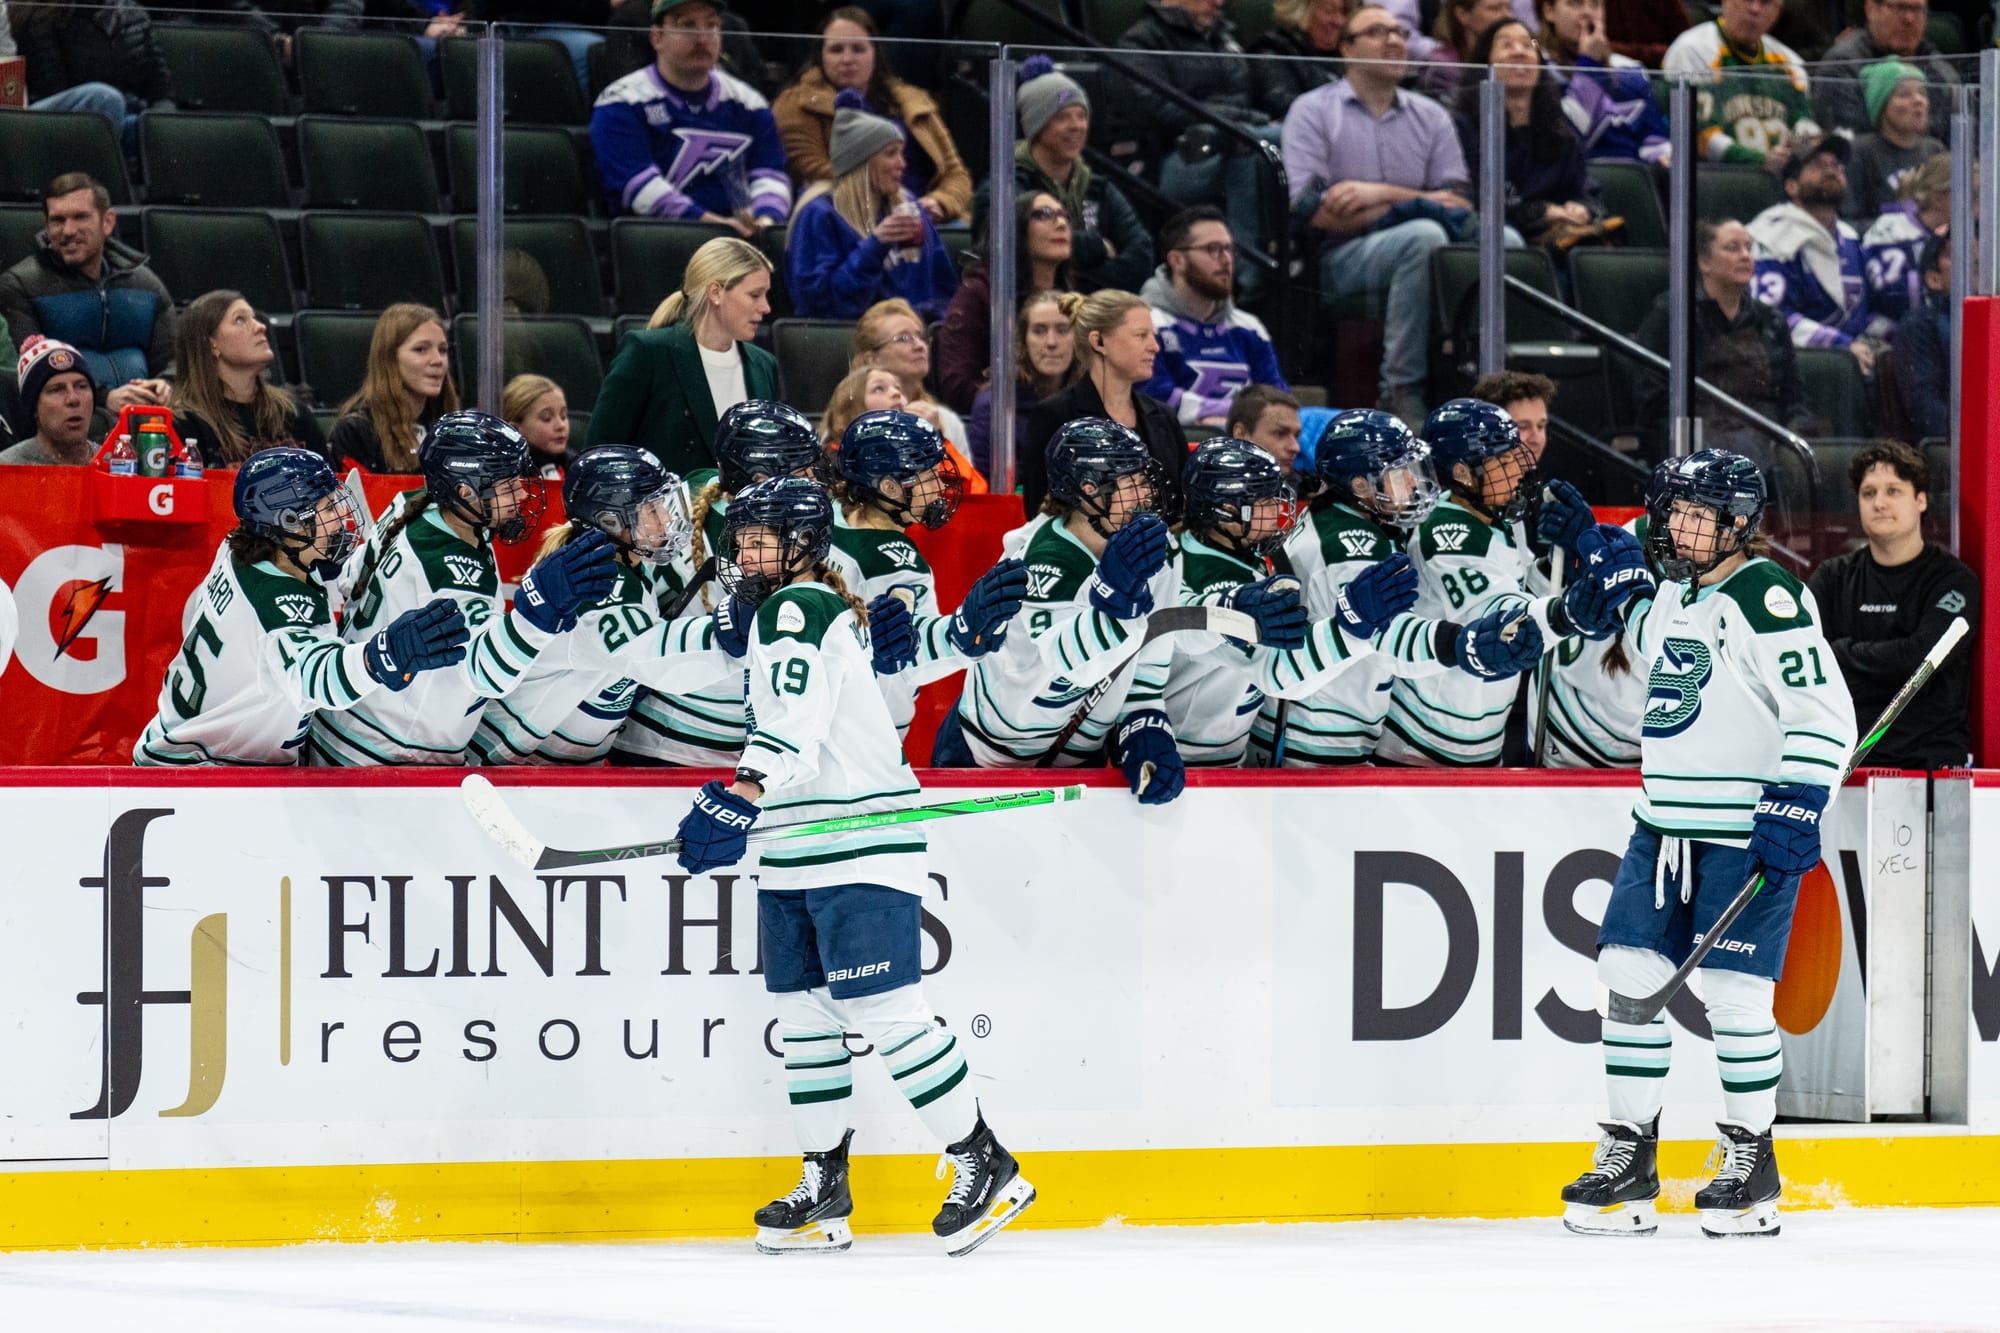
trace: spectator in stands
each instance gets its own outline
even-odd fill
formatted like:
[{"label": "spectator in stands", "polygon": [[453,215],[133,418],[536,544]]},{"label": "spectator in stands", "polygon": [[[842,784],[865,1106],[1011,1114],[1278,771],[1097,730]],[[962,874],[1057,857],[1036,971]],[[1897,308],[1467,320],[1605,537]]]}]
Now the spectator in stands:
[{"label": "spectator in stands", "polygon": [[[1805,428],[1809,415],[1797,374],[1796,353],[1782,315],[1750,294],[1757,267],[1754,243],[1747,228],[1737,220],[1699,220],[1694,238],[1700,282],[1693,304],[1693,338],[1697,375],[1778,424],[1797,430]],[[1768,465],[1773,454],[1770,440],[1737,418],[1697,404],[1709,445],[1734,449]],[[1636,340],[1661,355],[1668,355],[1668,293],[1663,292],[1638,330]],[[1664,379],[1650,374],[1640,378],[1638,414],[1641,421],[1665,422],[1667,394]]]},{"label": "spectator in stands", "polygon": [[602,30],[612,18],[610,0],[464,0],[421,0],[458,8],[465,18],[475,22],[492,22],[505,24],[508,35],[535,37],[559,42],[570,54],[581,87],[587,97],[591,88],[590,53],[606,41]]},{"label": "spectator in stands", "polygon": [[442,414],[459,410],[459,399],[448,365],[448,346],[444,322],[435,310],[415,303],[400,303],[388,307],[378,319],[371,340],[363,386],[343,404],[327,445],[337,468],[350,464],[375,473],[411,474],[419,471],[419,450],[430,428]]},{"label": "spectator in stands", "polygon": [[[1467,82],[1479,75],[1466,73],[1463,66],[1474,61],[1474,53],[1482,37],[1497,23],[1513,14],[1512,0],[1441,0],[1434,29],[1437,46],[1426,58],[1430,63],[1418,76],[1417,87],[1425,93],[1440,100],[1449,99]],[[1531,14],[1521,18],[1533,31]]]},{"label": "spectator in stands", "polygon": [[1106,290],[1092,294],[1079,305],[1072,320],[1084,373],[1072,386],[1039,401],[1029,417],[1026,439],[1016,463],[1027,513],[1038,513],[1047,491],[1046,447],[1058,428],[1069,421],[1085,417],[1108,418],[1136,431],[1164,472],[1168,493],[1162,515],[1172,521],[1179,513],[1179,481],[1186,464],[1189,442],[1172,407],[1139,391],[1152,374],[1159,346],[1150,308],[1143,298],[1129,292]]},{"label": "spectator in stands", "polygon": [[37,336],[24,340],[16,378],[23,415],[34,424],[34,433],[0,452],[0,464],[85,466],[96,450],[89,437],[96,393],[80,352],[62,341]]},{"label": "spectator in stands", "polygon": [[930,371],[931,353],[925,323],[907,301],[892,297],[872,305],[857,321],[852,342],[851,370],[867,366],[886,368],[897,375],[906,400],[905,410],[922,417],[938,428],[965,476],[968,494],[986,493],[989,486],[983,475],[970,466],[969,438],[965,422],[955,411],[937,402],[924,385]]},{"label": "spectator in stands", "polygon": [[848,425],[865,412],[880,410],[902,410],[906,404],[900,380],[893,372],[881,367],[865,366],[849,372],[834,389],[822,418],[821,438],[827,449],[837,451]]},{"label": "spectator in stands", "polygon": [[1894,326],[1871,305],[1863,271],[1860,239],[1853,227],[1839,219],[1838,210],[1847,193],[1846,167],[1853,153],[1849,141],[1838,134],[1796,144],[1782,174],[1787,202],[1769,207],[1748,224],[1757,248],[1756,297],[1783,313],[1795,344],[1801,347],[1841,347],[1850,351],[1864,375],[1872,375],[1875,355]]},{"label": "spectator in stands", "polygon": [[1338,76],[1338,41],[1347,11],[1346,0],[1273,0],[1270,28],[1247,48],[1252,55],[1284,57],[1280,60],[1261,60],[1251,63],[1252,93],[1257,107],[1266,118],[1280,123],[1295,99]]},{"label": "spectator in stands", "polygon": [[1668,47],[1691,23],[1683,0],[1618,0],[1606,9],[1605,22],[1612,50],[1650,69],[1658,69]]},{"label": "spectator in stands", "polygon": [[1892,57],[1922,69],[1934,94],[1929,99],[1929,133],[1942,140],[1949,138],[1949,121],[1959,77],[1952,64],[1925,35],[1930,8],[1926,0],[1864,0],[1864,25],[1845,32],[1826,49],[1819,72],[1822,81],[1818,99],[1820,118],[1828,127],[1863,132],[1876,122],[1867,109],[1865,66]]},{"label": "spectator in stands", "polygon": [[1962,768],[1972,763],[1969,718],[1973,646],[1978,640],[1982,590],[1976,573],[1941,547],[1924,540],[1921,525],[1929,500],[1930,472],[1921,454],[1900,442],[1884,442],[1860,451],[1849,469],[1867,545],[1827,560],[1808,580],[1821,624],[1862,725],[1879,715],[1956,617],[1964,616],[1974,631],[1952,653],[1869,754],[1871,766],[1911,769]]},{"label": "spectator in stands", "polygon": [[1593,160],[1642,161],[1661,168],[1670,165],[1669,125],[1654,93],[1652,80],[1636,60],[1614,52],[1608,34],[1604,0],[1539,0],[1537,42],[1551,68],[1544,73],[1562,88],[1562,112],[1579,137],[1586,158]]},{"label": "spectator in stands", "polygon": [[[972,259],[946,312],[939,338],[939,383],[944,401],[956,410],[969,410],[987,374],[991,357],[991,314],[993,298],[988,261],[991,217],[968,258]],[[1016,271],[1015,291],[1031,294],[1071,289],[1070,258],[1073,252],[1072,220],[1057,197],[1045,192],[1022,192],[1016,198],[1014,252]]]},{"label": "spectator in stands", "polygon": [[234,468],[255,452],[274,447],[296,447],[325,456],[329,447],[316,419],[287,390],[269,383],[264,374],[275,360],[266,327],[240,292],[218,289],[195,299],[181,315],[176,334],[177,373],[170,400],[176,431],[183,440],[196,439],[207,467]]},{"label": "spectator in stands", "polygon": [[1469,176],[1451,117],[1437,102],[1398,87],[1406,69],[1407,30],[1379,5],[1360,5],[1349,14],[1341,41],[1347,76],[1297,99],[1285,120],[1282,153],[1297,216],[1310,211],[1310,227],[1321,236],[1320,295],[1325,302],[1359,292],[1384,292],[1380,405],[1415,425],[1423,421],[1431,310],[1430,256],[1434,250],[1465,232],[1474,219],[1466,193]]},{"label": "spectator in stands", "polygon": [[[1034,293],[1022,304],[1017,321],[1015,360],[1014,438],[1017,476],[1026,450],[1027,429],[1031,413],[1040,401],[1068,388],[1084,374],[1077,350],[1073,317],[1085,298],[1073,292],[1045,290]],[[990,384],[983,384],[974,398],[967,421],[973,464],[989,476],[996,476],[993,454],[992,390]]]},{"label": "spectator in stands", "polygon": [[1301,409],[1296,397],[1273,385],[1254,384],[1246,386],[1234,396],[1224,428],[1228,436],[1247,440],[1275,459],[1288,479],[1296,480],[1296,466],[1300,453]]},{"label": "spectator in stands", "polygon": [[1539,463],[1547,449],[1550,412],[1549,407],[1557,391],[1556,383],[1544,375],[1515,371],[1502,371],[1481,377],[1472,387],[1470,396],[1492,403],[1506,411],[1519,430],[1522,443]]},{"label": "spectator in stands", "polygon": [[[1264,114],[1252,93],[1254,62],[1245,58],[1231,22],[1222,15],[1225,0],[1152,0],[1115,45],[1159,54],[1132,58],[1132,67],[1199,102],[1213,116],[1274,145],[1278,141],[1280,122]],[[1260,182],[1261,154],[1221,133],[1210,121],[1172,101],[1134,87],[1130,103],[1138,113],[1136,131],[1147,145],[1146,158],[1159,162],[1160,191],[1179,202],[1217,204],[1225,208],[1231,230],[1247,250],[1266,254],[1265,237],[1279,219],[1264,220]],[[1243,275],[1243,300],[1255,302],[1262,294],[1263,271],[1254,267]]]},{"label": "spectator in stands", "polygon": [[138,115],[145,109],[175,110],[172,78],[153,35],[153,18],[136,0],[108,0],[99,6],[17,0],[12,13],[13,36],[26,65],[29,103],[36,110],[92,111],[105,117],[119,133],[125,153],[136,156]]},{"label": "spectator in stands", "polygon": [[817,181],[830,181],[839,174],[831,165],[830,149],[837,115],[836,96],[842,89],[854,89],[865,98],[865,109],[896,124],[906,138],[904,175],[901,183],[935,223],[970,220],[973,188],[971,178],[934,99],[925,90],[892,75],[876,49],[876,23],[863,8],[846,5],[831,11],[821,23],[818,58],[772,105],[793,182],[801,194]]},{"label": "spectator in stands", "polygon": [[1860,227],[1867,227],[1897,196],[1901,179],[1929,159],[1945,151],[1943,144],[1929,134],[1929,102],[1924,71],[1915,65],[1891,59],[1863,67],[1864,98],[1872,129],[1856,139],[1842,215]]},{"label": "spectator in stands", "polygon": [[1928,242],[1948,226],[1951,210],[1950,155],[1942,151],[1902,176],[1896,202],[1889,203],[1861,237],[1863,269],[1871,307],[1886,320],[1899,321],[1909,312],[1923,305],[1926,296],[1921,267]]},{"label": "spectator in stands", "polygon": [[903,132],[894,122],[868,112],[860,92],[842,89],[830,148],[835,180],[814,184],[806,193],[788,234],[787,283],[797,314],[808,318],[851,319],[878,301],[896,296],[907,301],[927,320],[941,319],[957,283],[957,270],[931,218],[902,184],[905,164]]},{"label": "spectator in stands", "polygon": [[1269,333],[1258,318],[1232,305],[1235,246],[1221,210],[1201,204],[1173,215],[1159,233],[1159,250],[1166,258],[1139,294],[1150,304],[1160,349],[1151,376],[1140,388],[1147,395],[1169,403],[1190,435],[1212,434],[1224,427],[1233,395],[1248,383],[1262,383],[1288,390]]},{"label": "spectator in stands", "polygon": [[703,244],[690,259],[679,291],[669,295],[655,312],[646,331],[628,334],[616,351],[594,405],[587,433],[587,448],[614,443],[638,445],[654,452],[665,467],[682,475],[715,465],[712,442],[721,414],[746,399],[774,400],[779,396],[775,357],[751,341],[770,309],[771,263],[755,245],[736,237],[719,237]]},{"label": "spectator in stands", "polygon": [[173,8],[217,11],[236,21],[247,23],[269,36],[283,63],[290,67],[294,62],[293,34],[300,28],[312,27],[341,32],[360,32],[366,12],[366,0],[271,0],[267,5],[251,0],[183,0]]},{"label": "spectator in stands", "polygon": [[[1542,69],[1531,29],[1511,16],[1487,27],[1469,56],[1469,68],[1494,67],[1503,86],[1507,126],[1504,168],[1507,224],[1529,244],[1564,252],[1578,243],[1602,239],[1623,222],[1605,217],[1579,141],[1563,111],[1560,85]],[[1477,84],[1469,84],[1459,92],[1457,126],[1469,176],[1479,177],[1481,136]]]},{"label": "spectator in stands", "polygon": [[1920,277],[1925,291],[1923,301],[1904,315],[1896,330],[1894,368],[1901,402],[1913,436],[1919,441],[1949,436],[1951,423],[1951,321],[1950,302],[1951,260],[1949,231],[1942,231],[1928,239],[1921,257]]},{"label": "spectator in stands", "polygon": [[1696,147],[1703,159],[1714,162],[1758,162],[1775,174],[1782,171],[1795,138],[1817,138],[1821,130],[1814,119],[1807,74],[1798,54],[1768,34],[1782,7],[1782,0],[1722,0],[1719,18],[1689,28],[1668,48],[1661,67],[1669,75],[1679,74],[1698,81]]},{"label": "spectator in stands", "polygon": [[0,313],[19,342],[39,334],[68,343],[82,355],[105,408],[114,413],[129,404],[166,405],[170,390],[164,377],[172,368],[175,317],[171,297],[142,254],[114,238],[116,219],[107,189],[85,173],[67,173],[56,178],[44,192],[45,231],[37,237],[37,251],[0,274]]},{"label": "spectator in stands", "polygon": [[[1048,56],[1035,56],[1023,62],[1016,106],[1024,137],[1016,145],[1014,166],[1017,194],[1040,192],[1055,196],[1063,205],[1074,229],[1072,262],[1079,288],[1090,291],[1100,287],[1137,288],[1153,268],[1151,237],[1127,198],[1116,185],[1081,161],[1090,130],[1092,108],[1085,92],[1074,80],[1056,70]],[[975,203],[975,216],[985,225],[991,183],[982,186]]]},{"label": "spectator in stands", "polygon": [[541,475],[546,480],[561,481],[570,460],[571,421],[565,394],[554,381],[538,374],[520,374],[508,380],[502,395],[503,418],[518,431],[529,444]]},{"label": "spectator in stands", "polygon": [[614,212],[698,220],[734,226],[745,237],[789,217],[792,195],[776,125],[764,96],[743,81],[716,68],[721,50],[720,0],[658,0],[652,7],[650,36],[656,62],[613,83],[597,99],[589,130],[606,197]]}]

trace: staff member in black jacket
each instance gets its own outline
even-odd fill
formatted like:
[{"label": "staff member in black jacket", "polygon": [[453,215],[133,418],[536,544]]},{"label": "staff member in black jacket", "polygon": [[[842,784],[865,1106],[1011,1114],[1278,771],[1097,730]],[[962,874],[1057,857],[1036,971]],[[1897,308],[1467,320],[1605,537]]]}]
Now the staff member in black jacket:
[{"label": "staff member in black jacket", "polygon": [[1970,763],[1969,695],[1973,644],[1977,639],[1980,591],[1975,572],[1944,549],[1923,539],[1920,524],[1928,505],[1929,470],[1921,455],[1898,441],[1863,449],[1850,468],[1867,545],[1823,563],[1808,580],[1826,634],[1853,699],[1859,726],[1869,726],[1956,616],[1965,616],[1973,631],[1909,705],[1869,757],[1870,765],[1914,769],[1962,767]]},{"label": "staff member in black jacket", "polygon": [[1162,500],[1168,511],[1161,515],[1172,522],[1179,510],[1178,481],[1186,465],[1189,443],[1172,407],[1137,391],[1136,386],[1151,377],[1158,347],[1151,308],[1143,298],[1127,291],[1103,290],[1085,298],[1073,319],[1077,353],[1085,367],[1085,376],[1070,387],[1037,403],[1029,418],[1019,470],[1025,506],[1031,516],[1039,510],[1047,490],[1045,449],[1056,431],[1068,421],[1086,417],[1107,418],[1136,431],[1171,482]]}]

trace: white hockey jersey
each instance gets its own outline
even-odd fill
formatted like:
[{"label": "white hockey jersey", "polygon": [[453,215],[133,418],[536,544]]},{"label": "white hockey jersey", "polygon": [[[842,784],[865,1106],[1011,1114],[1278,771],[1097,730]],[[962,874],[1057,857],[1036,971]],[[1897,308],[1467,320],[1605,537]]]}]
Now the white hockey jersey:
[{"label": "white hockey jersey", "polygon": [[[966,742],[980,767],[1033,767],[1050,749],[1093,685],[1116,672],[1138,653],[1137,664],[1104,693],[1052,763],[1058,768],[1100,764],[1111,729],[1128,713],[1162,706],[1172,650],[1172,640],[1163,637],[1141,650],[1145,618],[1121,622],[1091,606],[1086,586],[1098,560],[1062,523],[1041,515],[1003,538],[1003,554],[1024,559],[1029,591],[1000,648],[978,659],[969,670],[958,710]],[[1155,609],[1180,605],[1180,562],[1172,554],[1149,585]]]},{"label": "white hockey jersey", "polygon": [[337,634],[325,587],[287,575],[269,561],[246,565],[236,560],[226,542],[219,547],[207,577],[190,595],[183,612],[184,643],[164,677],[156,714],[133,747],[136,765],[292,765],[299,762],[314,712],[347,710],[381,687],[366,669],[362,643],[343,644]]},{"label": "white hockey jersey", "polygon": [[[381,519],[355,574],[357,581],[342,619],[342,638],[357,645],[404,614],[445,596],[459,604],[471,635],[464,660],[458,666],[423,672],[402,692],[379,691],[344,712],[321,710],[313,718],[311,748],[313,763],[338,766],[393,764],[463,765],[485,701],[509,693],[553,638],[502,605],[496,561],[486,534],[473,546],[451,529],[435,506],[427,506],[406,524],[397,524],[406,504],[422,492],[399,494]],[[383,541],[392,526],[401,526],[392,539]]]},{"label": "white hockey jersey", "polygon": [[1638,823],[1664,835],[1742,846],[1748,841],[1754,808],[1766,784],[1802,783],[1826,787],[1836,781],[1857,738],[1851,697],[1819,626],[1814,598],[1802,583],[1770,559],[1754,558],[1714,586],[1702,588],[1689,600],[1685,584],[1664,583],[1653,596],[1634,597],[1624,608],[1629,643],[1648,666],[1648,692],[1641,749],[1642,793],[1633,814]]},{"label": "white hockey jersey", "polygon": [[[844,600],[823,583],[807,582],[783,588],[759,607],[746,657],[747,696],[752,723],[740,766],[764,775],[763,823],[790,823],[909,807],[920,791],[876,682],[868,630]],[[874,884],[921,895],[929,889],[926,836],[921,824],[764,844],[758,856],[758,884],[762,890],[806,889],[859,883]]]},{"label": "white hockey jersey", "polygon": [[827,565],[842,576],[850,592],[866,603],[897,589],[906,590],[912,601],[912,619],[917,641],[915,664],[893,675],[876,678],[900,734],[906,734],[914,718],[916,691],[923,685],[964,670],[969,660],[960,656],[948,637],[949,618],[939,612],[933,571],[914,544],[902,530],[853,527],[838,514]]},{"label": "white hockey jersey", "polygon": [[[1574,636],[1565,640],[1553,655],[1545,655],[1529,694],[1528,733],[1534,735],[1542,672],[1551,671],[1545,766],[1552,768],[1633,768],[1639,766],[1641,722],[1646,703],[1647,663],[1639,655],[1627,632],[1597,640]],[[1644,544],[1646,519],[1642,515],[1624,526]],[[1614,666],[1614,652],[1622,655],[1625,666]]]}]

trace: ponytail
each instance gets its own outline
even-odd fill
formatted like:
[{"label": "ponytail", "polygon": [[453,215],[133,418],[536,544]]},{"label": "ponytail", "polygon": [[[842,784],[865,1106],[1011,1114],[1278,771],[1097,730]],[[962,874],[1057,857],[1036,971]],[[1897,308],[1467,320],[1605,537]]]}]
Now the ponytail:
[{"label": "ponytail", "polygon": [[843,599],[862,625],[870,623],[867,605],[851,592],[843,576],[831,566],[822,563],[815,568],[815,577],[830,588]]},{"label": "ponytail", "polygon": [[[696,498],[691,512],[692,530],[690,551],[691,563],[696,576],[708,557],[705,538],[706,520],[715,502],[725,496],[718,478],[710,482]],[[712,597],[705,580],[702,591],[704,609],[712,612],[714,608]]]}]

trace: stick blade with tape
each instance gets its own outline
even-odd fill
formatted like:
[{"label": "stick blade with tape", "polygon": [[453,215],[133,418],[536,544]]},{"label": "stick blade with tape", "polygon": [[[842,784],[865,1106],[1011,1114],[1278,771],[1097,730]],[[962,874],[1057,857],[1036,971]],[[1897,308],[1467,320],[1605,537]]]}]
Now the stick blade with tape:
[{"label": "stick blade with tape", "polygon": [[548,847],[531,835],[509,809],[493,784],[481,774],[467,774],[460,784],[461,797],[468,811],[485,832],[513,859],[530,868],[536,868]]}]

